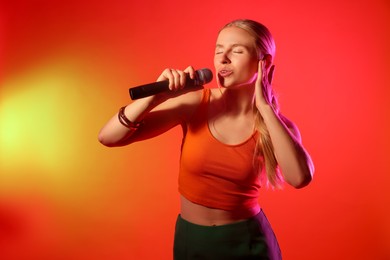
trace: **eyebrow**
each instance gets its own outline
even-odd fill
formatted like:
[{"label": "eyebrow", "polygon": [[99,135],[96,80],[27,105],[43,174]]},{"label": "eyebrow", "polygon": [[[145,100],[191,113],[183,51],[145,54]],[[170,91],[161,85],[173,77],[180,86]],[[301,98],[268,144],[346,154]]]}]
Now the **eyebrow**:
[{"label": "eyebrow", "polygon": [[[244,47],[248,49],[248,46],[243,44],[234,44],[230,47],[234,47],[232,48],[237,47]],[[216,48],[220,48],[225,47],[221,44],[216,44]]]}]

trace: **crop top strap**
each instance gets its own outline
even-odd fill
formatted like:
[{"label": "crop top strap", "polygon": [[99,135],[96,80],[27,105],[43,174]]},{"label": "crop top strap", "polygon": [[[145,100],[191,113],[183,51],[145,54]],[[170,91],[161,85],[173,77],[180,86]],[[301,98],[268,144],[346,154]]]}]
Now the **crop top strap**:
[{"label": "crop top strap", "polygon": [[202,116],[203,117],[208,117],[206,116],[207,114],[208,105],[209,101],[211,92],[209,88],[204,88],[203,91],[202,95],[202,99],[198,110],[197,113],[197,114]]},{"label": "crop top strap", "polygon": [[207,105],[209,102],[211,92],[209,88],[204,88],[203,91],[202,96],[202,100],[201,102],[202,106],[208,107],[207,106]]},{"label": "crop top strap", "polygon": [[193,123],[197,124],[203,122],[206,118],[207,120],[208,109],[208,105],[211,92],[209,88],[204,88],[202,91],[202,98],[198,106],[195,110],[195,112],[191,119],[190,120],[190,124]]},{"label": "crop top strap", "polygon": [[207,121],[208,105],[211,92],[209,88],[204,88],[202,91],[202,97],[200,102],[194,113],[190,119],[190,120],[185,123],[187,124],[182,124],[184,136],[185,137],[187,133],[188,129],[193,127],[197,128],[206,123]]}]

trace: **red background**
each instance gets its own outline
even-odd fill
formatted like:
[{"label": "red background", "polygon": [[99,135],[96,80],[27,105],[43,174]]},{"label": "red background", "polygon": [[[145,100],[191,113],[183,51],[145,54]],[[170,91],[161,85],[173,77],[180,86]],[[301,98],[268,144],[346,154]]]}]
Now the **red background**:
[{"label": "red background", "polygon": [[316,168],[315,178],[311,185],[301,191],[288,188],[282,191],[262,190],[260,201],[277,234],[285,259],[390,259],[390,209],[388,156],[390,144],[389,132],[390,4],[388,0],[252,1],[150,1],[98,1],[4,0],[0,9],[0,84],[0,259],[171,259],[174,224],[178,212],[177,171],[181,135],[178,127],[154,139],[122,148],[108,149],[97,142],[97,133],[106,121],[123,105],[130,102],[127,88],[154,81],[165,67],[184,69],[189,65],[212,68],[213,51],[218,30],[233,18],[248,18],[257,20],[268,26],[273,33],[277,44],[275,88],[279,94],[283,112],[300,126],[304,144],[312,155]]}]

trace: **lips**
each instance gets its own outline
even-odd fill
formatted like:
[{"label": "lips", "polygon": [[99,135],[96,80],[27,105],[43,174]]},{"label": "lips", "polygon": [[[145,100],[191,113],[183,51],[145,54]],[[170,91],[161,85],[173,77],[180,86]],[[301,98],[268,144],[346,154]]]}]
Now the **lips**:
[{"label": "lips", "polygon": [[218,74],[222,77],[225,77],[223,78],[230,76],[233,72],[232,70],[222,69],[224,70],[220,70]]}]

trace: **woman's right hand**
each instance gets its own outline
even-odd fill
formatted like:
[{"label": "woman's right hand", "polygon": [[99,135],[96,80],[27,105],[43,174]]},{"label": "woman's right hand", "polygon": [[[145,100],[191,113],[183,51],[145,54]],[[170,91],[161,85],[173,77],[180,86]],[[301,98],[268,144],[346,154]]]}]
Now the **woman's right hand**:
[{"label": "woman's right hand", "polygon": [[183,89],[186,83],[187,76],[188,74],[191,79],[194,79],[195,75],[195,71],[193,67],[192,66],[188,66],[184,71],[176,69],[168,69],[170,68],[165,69],[162,73],[158,78],[157,81],[161,81],[168,80],[169,82],[169,89],[174,92]]}]

